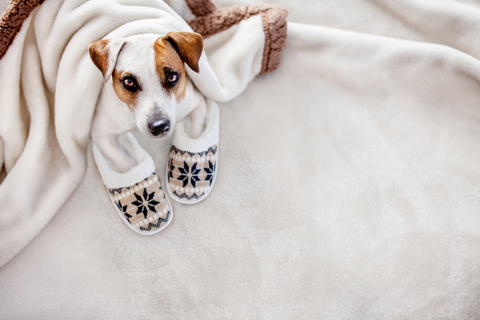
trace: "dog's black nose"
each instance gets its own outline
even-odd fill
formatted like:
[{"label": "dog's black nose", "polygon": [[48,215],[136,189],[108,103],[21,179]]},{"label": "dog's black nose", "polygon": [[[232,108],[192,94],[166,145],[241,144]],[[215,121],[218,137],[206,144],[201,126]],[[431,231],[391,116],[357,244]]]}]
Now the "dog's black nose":
[{"label": "dog's black nose", "polygon": [[153,121],[150,123],[149,124],[149,128],[151,132],[154,136],[165,135],[169,133],[170,129],[170,122],[167,120],[156,120],[158,121]]}]

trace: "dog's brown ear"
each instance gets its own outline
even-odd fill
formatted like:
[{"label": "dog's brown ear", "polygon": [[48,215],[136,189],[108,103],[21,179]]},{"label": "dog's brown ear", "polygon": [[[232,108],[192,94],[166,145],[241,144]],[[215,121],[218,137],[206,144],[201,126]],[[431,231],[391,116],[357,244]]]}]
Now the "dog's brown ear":
[{"label": "dog's brown ear", "polygon": [[88,48],[90,56],[92,60],[97,67],[102,73],[104,78],[104,81],[107,82],[112,74],[114,70],[119,53],[125,43],[123,39],[116,38],[108,40],[100,40],[90,44]]},{"label": "dog's brown ear", "polygon": [[169,32],[163,39],[163,41],[171,43],[182,59],[192,70],[198,73],[199,69],[198,63],[202,53],[203,49],[203,40],[201,35],[197,33],[191,32]]}]

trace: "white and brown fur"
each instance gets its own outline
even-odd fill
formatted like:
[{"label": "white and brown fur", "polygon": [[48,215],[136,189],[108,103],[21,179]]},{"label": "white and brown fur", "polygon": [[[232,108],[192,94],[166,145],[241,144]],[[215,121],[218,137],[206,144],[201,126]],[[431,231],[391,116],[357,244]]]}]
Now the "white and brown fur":
[{"label": "white and brown fur", "polygon": [[89,47],[90,58],[103,74],[105,84],[98,102],[92,125],[91,137],[94,143],[118,172],[126,172],[137,164],[117,141],[117,136],[127,131],[137,130],[144,135],[151,138],[163,138],[171,135],[176,122],[188,116],[190,121],[188,134],[193,138],[198,137],[203,130],[206,112],[205,100],[192,83],[185,72],[185,63],[195,72],[199,72],[198,64],[203,48],[203,42],[200,34],[187,32],[169,32],[166,36],[150,35],[137,35],[122,39],[117,38],[94,42]]}]

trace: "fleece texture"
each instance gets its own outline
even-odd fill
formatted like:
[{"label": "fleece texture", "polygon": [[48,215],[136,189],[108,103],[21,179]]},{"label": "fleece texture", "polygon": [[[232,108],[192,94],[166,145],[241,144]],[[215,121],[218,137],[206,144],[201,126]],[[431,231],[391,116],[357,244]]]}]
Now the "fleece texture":
[{"label": "fleece texture", "polygon": [[203,152],[207,150],[211,147],[218,144],[220,136],[219,130],[220,122],[220,114],[218,106],[214,101],[207,99],[206,102],[206,108],[205,127],[201,135],[196,138],[191,138],[186,132],[190,128],[189,118],[187,118],[176,125],[171,139],[172,145],[179,149],[186,151],[195,153],[199,152]]},{"label": "fleece texture", "polygon": [[93,142],[92,144],[92,152],[99,172],[106,187],[109,188],[119,188],[131,186],[143,180],[151,174],[151,173],[156,171],[155,164],[152,158],[138,143],[133,134],[130,132],[118,138],[122,141],[122,146],[128,153],[136,158],[135,160],[138,164],[127,172],[121,173],[114,171],[106,159]]},{"label": "fleece texture", "polygon": [[[195,205],[172,204],[176,216],[166,230],[149,238],[133,233],[114,213],[90,151],[87,152],[86,173],[79,186],[41,232],[19,254],[0,269],[0,319],[480,319],[480,51],[477,40],[480,28],[480,7],[476,1],[380,0],[274,1],[289,10],[288,39],[277,71],[255,78],[241,95],[230,101],[220,103],[221,162],[215,187],[207,199]],[[171,141],[152,141],[136,136],[159,168],[164,168]],[[71,70],[91,68],[93,81],[96,71],[83,58],[72,64],[50,57]],[[23,57],[36,71],[35,47],[28,46]],[[217,8],[247,4],[249,0],[216,0]],[[45,154],[42,159],[52,159],[52,166],[73,165],[67,159],[55,161],[57,155]],[[22,158],[37,176],[37,158]],[[56,35],[55,42],[72,35],[66,29]],[[15,213],[0,209],[2,222]],[[11,64],[3,65],[0,75],[10,72]],[[38,87],[25,81],[23,90]],[[78,113],[75,117],[89,117],[76,110],[64,111]],[[12,61],[21,60],[23,56],[12,56]],[[7,86],[2,76],[1,91]],[[81,99],[94,99],[82,93]],[[73,37],[91,37],[83,33]],[[135,16],[135,6],[128,9]],[[47,139],[41,143],[57,143]]]},{"label": "fleece texture", "polygon": [[280,54],[285,44],[287,34],[286,33],[287,23],[286,19],[288,12],[284,8],[263,4],[258,4],[243,6],[236,6],[225,8],[220,10],[216,9],[213,3],[208,0],[203,0],[199,1],[188,1],[189,6],[199,17],[189,22],[189,24],[195,32],[201,33],[204,38],[212,36],[254,16],[259,16],[262,20],[262,24],[265,36],[261,74],[273,71],[277,68],[280,63]]}]

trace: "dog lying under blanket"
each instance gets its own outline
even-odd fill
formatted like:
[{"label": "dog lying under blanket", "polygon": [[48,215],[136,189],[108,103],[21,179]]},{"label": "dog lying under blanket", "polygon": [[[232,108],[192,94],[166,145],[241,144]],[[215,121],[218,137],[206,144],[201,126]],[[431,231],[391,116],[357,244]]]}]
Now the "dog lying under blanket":
[{"label": "dog lying under blanket", "polygon": [[[202,64],[208,63],[203,54],[204,40],[199,33],[172,30],[165,35],[155,34],[142,34],[119,38],[102,39],[89,45],[89,53],[93,62],[102,73],[105,83],[97,105],[91,131],[95,161],[119,215],[132,230],[142,234],[153,234],[162,230],[171,222],[173,212],[166,191],[172,199],[182,203],[196,203],[206,198],[215,183],[217,171],[219,129],[219,109],[214,101],[205,97],[208,93],[204,83],[208,76],[202,78]],[[252,25],[262,23],[264,37],[263,55],[256,53],[251,57],[261,56],[262,63],[252,75],[248,75],[247,83],[257,74],[274,70],[278,64],[278,56],[283,47],[286,34],[286,12],[282,9],[263,6],[236,7],[217,10],[210,1],[197,2],[187,1],[194,14],[202,16],[190,23],[193,28],[202,32],[205,38],[210,37],[214,40],[216,34],[226,32],[234,25],[244,26],[233,32],[247,37]],[[156,139],[173,137],[166,170],[166,188],[162,187],[152,158],[143,150],[130,132],[135,130],[150,138]],[[271,34],[274,29],[284,38],[274,40]],[[199,74],[194,84],[189,77],[195,78],[195,73]],[[118,137],[123,135],[125,140],[121,143]],[[262,18],[255,21],[250,18],[255,16]],[[238,50],[228,50],[230,54]]]}]

